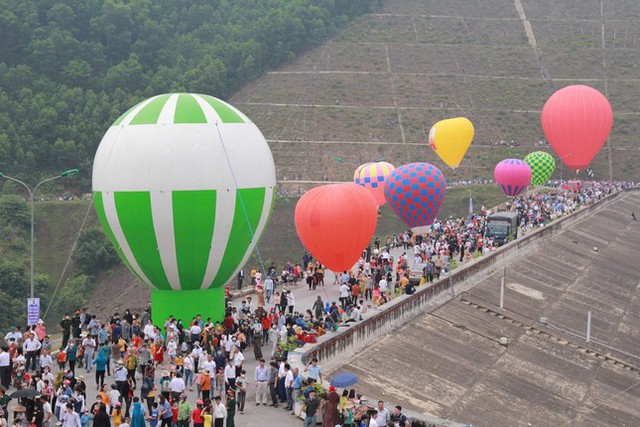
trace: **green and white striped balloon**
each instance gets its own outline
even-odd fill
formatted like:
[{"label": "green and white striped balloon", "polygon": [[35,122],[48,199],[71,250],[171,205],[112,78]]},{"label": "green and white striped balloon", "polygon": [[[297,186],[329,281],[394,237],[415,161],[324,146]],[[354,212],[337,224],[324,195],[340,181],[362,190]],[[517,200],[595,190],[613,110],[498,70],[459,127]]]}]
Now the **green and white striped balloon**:
[{"label": "green and white striped balloon", "polygon": [[271,209],[276,181],[274,161],[269,147],[258,127],[236,108],[212,96],[196,94],[181,93],[155,96],[136,105],[116,120],[103,137],[95,156],[92,181],[95,205],[101,222],[123,261],[142,282],[157,290],[204,290],[223,286],[234,277],[249,257],[266,225]]}]

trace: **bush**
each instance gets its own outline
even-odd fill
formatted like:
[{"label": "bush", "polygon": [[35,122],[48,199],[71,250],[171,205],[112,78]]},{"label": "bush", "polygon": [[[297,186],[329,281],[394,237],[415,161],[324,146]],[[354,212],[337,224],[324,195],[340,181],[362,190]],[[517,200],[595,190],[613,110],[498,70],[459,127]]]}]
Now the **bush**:
[{"label": "bush", "polygon": [[30,220],[31,220],[29,207],[27,203],[22,197],[13,195],[5,195],[0,198],[0,222],[6,224],[18,226],[22,229],[26,229],[30,227]]},{"label": "bush", "polygon": [[91,275],[95,275],[110,268],[118,262],[118,255],[111,243],[100,228],[95,227],[85,231],[80,235],[76,249],[73,254],[73,259],[79,271],[84,274]]}]

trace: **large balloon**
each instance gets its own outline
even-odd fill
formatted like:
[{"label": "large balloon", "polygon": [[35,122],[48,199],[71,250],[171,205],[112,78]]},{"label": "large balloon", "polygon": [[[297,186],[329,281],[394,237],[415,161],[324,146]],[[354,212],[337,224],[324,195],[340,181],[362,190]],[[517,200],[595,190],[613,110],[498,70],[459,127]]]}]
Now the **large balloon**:
[{"label": "large balloon", "polygon": [[494,170],[494,177],[496,182],[507,196],[515,197],[519,194],[531,183],[532,173],[531,167],[527,163],[522,160],[516,159],[505,159],[498,163]]},{"label": "large balloon", "polygon": [[379,206],[384,205],[385,203],[384,190],[384,184],[389,175],[395,170],[395,167],[389,163],[381,161],[382,162],[368,163],[360,166],[357,171],[358,175],[354,182],[370,190]]},{"label": "large balloon", "polygon": [[224,287],[238,272],[250,255],[266,225],[271,208],[276,180],[274,163],[269,146],[257,126],[236,108],[214,97],[196,94],[181,93],[155,96],[140,103],[118,118],[104,135],[94,159],[93,178],[94,201],[100,222],[126,265],[144,283],[152,288],[152,314],[154,323],[161,325],[169,314],[187,321],[197,314],[218,319],[224,316]]},{"label": "large balloon", "polygon": [[537,151],[529,154],[523,159],[530,167],[532,171],[532,175],[531,184],[540,186],[546,184],[555,169],[555,159],[549,154],[542,151]]},{"label": "large balloon", "polygon": [[439,210],[446,190],[445,177],[437,167],[427,163],[411,163],[397,168],[386,181],[385,188],[385,197],[390,208],[411,228],[432,225]]},{"label": "large balloon", "polygon": [[595,157],[605,142],[611,130],[613,122],[613,111],[607,99],[598,91],[588,86],[580,85],[571,85],[563,88],[554,93],[547,101],[542,111],[542,126],[547,139],[562,161],[572,170],[584,170]]},{"label": "large balloon", "polygon": [[357,261],[374,234],[377,222],[377,206],[369,191],[354,183],[342,183],[325,185],[314,188],[303,195],[297,203],[295,211],[295,224],[298,235],[306,248],[318,261],[333,271],[342,271],[351,269]]},{"label": "large balloon", "polygon": [[467,118],[461,117],[438,121],[431,129],[429,135],[429,143],[431,147],[436,153],[450,168],[455,169],[459,166],[473,139],[474,135],[474,126]]}]

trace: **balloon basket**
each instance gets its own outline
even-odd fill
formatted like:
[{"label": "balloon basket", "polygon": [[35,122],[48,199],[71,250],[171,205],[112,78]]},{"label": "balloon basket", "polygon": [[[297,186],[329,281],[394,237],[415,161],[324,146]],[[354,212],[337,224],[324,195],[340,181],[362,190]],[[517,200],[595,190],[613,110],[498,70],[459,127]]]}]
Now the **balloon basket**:
[{"label": "balloon basket", "polygon": [[152,289],[151,294],[152,316],[153,324],[162,328],[167,318],[172,315],[177,320],[182,319],[184,325],[189,325],[192,319],[200,313],[204,322],[209,317],[214,321],[223,321],[225,314],[225,290],[223,286],[218,288],[203,290],[162,290]]}]

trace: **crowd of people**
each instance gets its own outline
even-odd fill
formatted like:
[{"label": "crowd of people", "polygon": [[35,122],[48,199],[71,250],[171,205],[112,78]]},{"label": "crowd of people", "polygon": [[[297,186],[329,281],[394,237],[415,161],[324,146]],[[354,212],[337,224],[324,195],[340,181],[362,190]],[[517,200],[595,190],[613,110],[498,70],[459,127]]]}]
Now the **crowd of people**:
[{"label": "crowd of people", "polygon": [[[287,263],[279,274],[273,262],[264,272],[254,267],[246,278],[255,294],[244,296],[237,305],[229,299],[225,318],[220,322],[198,316],[186,321],[170,317],[161,325],[153,325],[150,307],[138,314],[127,310],[104,321],[82,309],[64,316],[59,325],[63,342],[54,348],[43,321],[29,328],[11,327],[0,347],[0,419],[8,421],[8,388],[26,392],[14,410],[14,425],[48,426],[56,419],[65,427],[141,427],[145,426],[200,427],[234,426],[236,414],[243,415],[250,383],[255,387],[255,404],[294,411],[296,401],[304,402],[305,426],[315,425],[316,417],[321,413],[324,427],[404,425],[406,418],[398,406],[391,415],[382,402],[372,409],[355,391],[339,396],[336,389],[323,389],[322,370],[315,359],[302,370],[288,364],[288,353],[296,347],[315,342],[323,335],[360,321],[366,312],[401,294],[415,292],[415,287],[436,280],[460,264],[496,249],[486,232],[487,217],[495,210],[484,208],[466,218],[437,219],[427,233],[416,235],[409,230],[389,236],[383,242],[377,237],[364,251],[356,266],[327,282],[324,266],[306,252],[301,263]],[[630,184],[624,183],[584,183],[577,188],[561,191],[562,183],[557,183],[559,190],[514,198],[499,209],[518,212],[519,234],[526,233],[582,206],[589,205]],[[312,290],[332,286],[340,297],[325,301],[320,294],[310,308],[299,310],[291,288],[305,286]],[[410,254],[414,264],[424,265],[418,284],[411,280]],[[96,399],[91,402],[84,375],[95,377]],[[246,370],[247,352],[252,352],[257,365],[253,373]],[[244,286],[245,277],[241,270],[237,278],[238,290]],[[402,254],[396,257],[391,254],[393,249]]]}]

